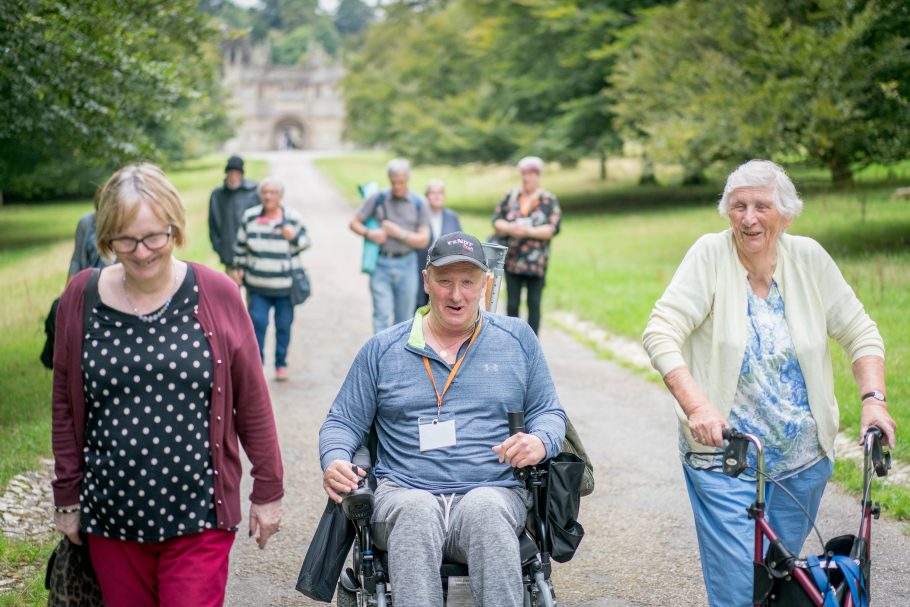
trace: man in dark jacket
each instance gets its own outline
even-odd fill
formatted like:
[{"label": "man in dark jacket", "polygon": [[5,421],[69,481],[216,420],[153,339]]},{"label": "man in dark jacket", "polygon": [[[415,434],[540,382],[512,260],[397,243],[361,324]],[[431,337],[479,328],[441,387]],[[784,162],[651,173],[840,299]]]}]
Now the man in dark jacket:
[{"label": "man in dark jacket", "polygon": [[228,159],[225,169],[225,182],[213,191],[210,198],[209,213],[209,231],[211,243],[226,270],[233,268],[234,248],[237,233],[244,211],[260,203],[257,191],[257,182],[244,178],[244,162],[241,157],[234,155]]}]

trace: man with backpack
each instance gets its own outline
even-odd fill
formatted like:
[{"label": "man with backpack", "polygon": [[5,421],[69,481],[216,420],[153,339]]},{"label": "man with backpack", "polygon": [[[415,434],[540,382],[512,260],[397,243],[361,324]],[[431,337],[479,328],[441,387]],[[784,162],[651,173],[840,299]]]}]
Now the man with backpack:
[{"label": "man with backpack", "polygon": [[409,189],[410,165],[406,159],[392,159],[387,165],[387,173],[391,186],[368,198],[356,212],[350,223],[350,229],[355,233],[380,246],[379,258],[369,280],[373,305],[373,331],[377,333],[395,324],[411,319],[416,304],[417,286],[417,250],[428,246],[430,237],[430,213],[426,201],[418,194]]}]

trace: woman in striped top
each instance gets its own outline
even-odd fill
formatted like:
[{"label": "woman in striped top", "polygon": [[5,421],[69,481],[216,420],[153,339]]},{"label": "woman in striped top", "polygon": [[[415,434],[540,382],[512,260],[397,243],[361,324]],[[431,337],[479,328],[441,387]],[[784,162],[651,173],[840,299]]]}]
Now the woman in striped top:
[{"label": "woman in striped top", "polygon": [[292,282],[291,269],[302,267],[298,254],[310,245],[310,241],[296,211],[281,204],[284,193],[284,184],[274,177],[267,177],[261,181],[258,187],[261,204],[245,211],[239,228],[235,248],[235,281],[247,287],[249,312],[254,326],[261,356],[264,362],[263,346],[271,308],[275,309],[276,340],[275,363],[277,381],[287,381],[288,375],[286,359],[294,313],[290,297]]}]

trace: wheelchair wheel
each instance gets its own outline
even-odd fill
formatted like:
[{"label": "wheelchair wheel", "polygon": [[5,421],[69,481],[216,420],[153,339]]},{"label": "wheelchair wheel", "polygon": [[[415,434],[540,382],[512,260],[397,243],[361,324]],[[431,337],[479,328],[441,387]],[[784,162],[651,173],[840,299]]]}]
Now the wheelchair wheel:
[{"label": "wheelchair wheel", "polygon": [[337,607],[359,607],[358,597],[356,592],[352,592],[348,590],[339,582],[336,591],[336,603]]},{"label": "wheelchair wheel", "polygon": [[531,607],[556,607],[555,593],[552,584],[551,580],[545,580],[541,577],[535,581],[535,587],[533,591],[529,593],[529,597],[526,597],[526,605],[529,598]]}]

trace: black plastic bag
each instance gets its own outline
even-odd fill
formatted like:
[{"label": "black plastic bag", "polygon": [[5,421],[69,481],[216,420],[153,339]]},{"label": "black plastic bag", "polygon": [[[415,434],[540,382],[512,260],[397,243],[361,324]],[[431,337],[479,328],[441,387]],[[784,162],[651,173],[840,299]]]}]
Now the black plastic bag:
[{"label": "black plastic bag", "polygon": [[569,561],[574,555],[584,535],[584,529],[577,519],[580,506],[580,490],[585,469],[585,462],[574,454],[563,452],[548,462],[546,512],[551,557],[556,561],[561,563]]},{"label": "black plastic bag", "polygon": [[345,515],[341,506],[329,499],[305,556],[298,578],[296,589],[311,599],[329,603],[334,594],[344,562],[353,543],[355,532],[354,526]]}]

